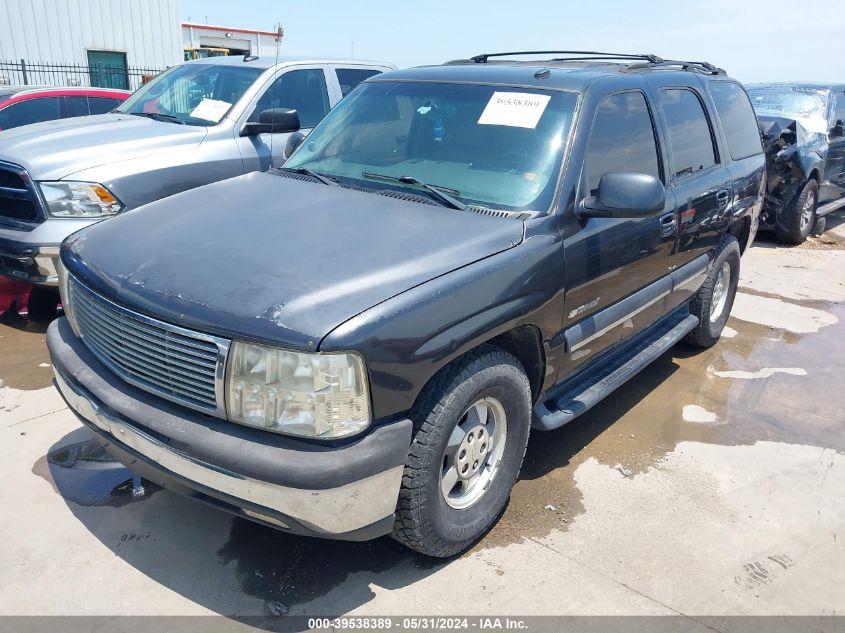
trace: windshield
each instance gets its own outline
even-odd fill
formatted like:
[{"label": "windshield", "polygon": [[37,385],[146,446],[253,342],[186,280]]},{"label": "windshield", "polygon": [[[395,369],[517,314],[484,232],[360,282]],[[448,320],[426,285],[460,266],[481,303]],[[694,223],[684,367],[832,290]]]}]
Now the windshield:
[{"label": "windshield", "polygon": [[767,114],[795,119],[809,131],[820,134],[827,134],[828,130],[827,113],[827,102],[829,91],[805,87],[775,86],[752,86],[748,90],[755,112],[759,115]]},{"label": "windshield", "polygon": [[305,168],[335,177],[353,179],[358,185],[376,189],[386,187],[385,182],[374,180],[372,174],[396,178],[410,178],[442,188],[463,202],[512,210],[526,209],[547,210],[551,203],[577,100],[577,94],[485,85],[376,81],[362,84],[343,100],[313,131],[285,164],[286,168]]},{"label": "windshield", "polygon": [[207,126],[217,124],[227,113],[232,106],[262,73],[262,69],[244,66],[231,66],[212,64],[185,64],[171,68],[143,86],[115,110],[122,113],[152,116],[160,115],[189,125]]}]

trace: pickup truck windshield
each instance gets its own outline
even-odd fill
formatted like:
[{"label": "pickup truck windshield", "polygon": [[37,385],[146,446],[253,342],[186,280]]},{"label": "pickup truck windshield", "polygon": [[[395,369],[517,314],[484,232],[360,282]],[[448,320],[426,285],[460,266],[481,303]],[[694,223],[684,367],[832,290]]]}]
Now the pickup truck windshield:
[{"label": "pickup truck windshield", "polygon": [[191,64],[177,65],[143,86],[115,110],[122,113],[149,117],[159,121],[201,126],[215,125],[224,117],[232,106],[263,72],[259,68],[210,64]]},{"label": "pickup truck windshield", "polygon": [[815,88],[792,86],[753,86],[748,89],[748,93],[755,111],[759,115],[767,114],[795,119],[810,131],[819,134],[828,134],[827,109],[829,91]]},{"label": "pickup truck windshield", "polygon": [[376,174],[436,185],[463,202],[511,210],[547,210],[551,204],[577,101],[577,93],[542,91],[528,88],[446,83],[374,81],[362,84],[329,113],[285,164],[286,168],[304,168],[338,178],[354,180],[356,185],[373,189],[385,186],[363,174]]}]

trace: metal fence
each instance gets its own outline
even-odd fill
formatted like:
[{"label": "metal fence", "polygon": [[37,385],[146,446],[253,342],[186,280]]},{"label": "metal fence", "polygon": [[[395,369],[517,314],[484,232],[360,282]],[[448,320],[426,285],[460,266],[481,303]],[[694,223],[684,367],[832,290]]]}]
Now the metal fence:
[{"label": "metal fence", "polygon": [[129,67],[100,64],[93,65],[29,62],[22,59],[18,62],[8,61],[0,61],[0,85],[41,85],[64,86],[97,87],[135,90],[165,69]]}]

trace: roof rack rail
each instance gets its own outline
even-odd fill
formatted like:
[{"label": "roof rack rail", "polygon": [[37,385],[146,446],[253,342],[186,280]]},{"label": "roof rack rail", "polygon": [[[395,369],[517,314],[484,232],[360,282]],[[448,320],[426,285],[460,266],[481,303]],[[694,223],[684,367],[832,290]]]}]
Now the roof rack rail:
[{"label": "roof rack rail", "polygon": [[684,71],[699,72],[704,74],[717,75],[727,74],[724,70],[708,62],[672,60],[660,60],[659,62],[637,63],[632,64],[627,68],[634,70],[648,68],[679,68]]},{"label": "roof rack rail", "polygon": [[539,51],[520,51],[510,52],[488,53],[476,55],[469,59],[476,63],[486,63],[490,57],[500,57],[520,55],[576,55],[579,57],[567,58],[556,58],[552,61],[602,60],[609,60],[613,59],[622,60],[642,60],[651,63],[659,63],[663,61],[660,57],[652,54],[621,54],[593,51],[549,50],[543,50]]}]

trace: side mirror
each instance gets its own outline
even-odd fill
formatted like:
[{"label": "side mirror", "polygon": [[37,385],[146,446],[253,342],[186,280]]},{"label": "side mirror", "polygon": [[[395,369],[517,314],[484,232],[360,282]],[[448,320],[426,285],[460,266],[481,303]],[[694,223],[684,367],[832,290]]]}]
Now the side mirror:
[{"label": "side mirror", "polygon": [[252,136],[267,133],[286,133],[298,131],[301,127],[298,113],[296,109],[280,108],[265,109],[260,113],[258,122],[247,122],[244,126],[241,132],[241,136]]},{"label": "side mirror", "polygon": [[579,216],[586,217],[636,218],[656,215],[665,209],[665,191],[661,182],[653,176],[639,173],[613,172],[602,175],[596,195],[584,199],[579,206]]},{"label": "side mirror", "polygon": [[296,149],[300,146],[307,136],[299,130],[289,135],[284,152],[285,159],[291,156]]},{"label": "side mirror", "polygon": [[845,123],[841,120],[837,120],[835,125],[831,128],[830,135],[831,138],[837,137],[841,137],[845,136]]}]

